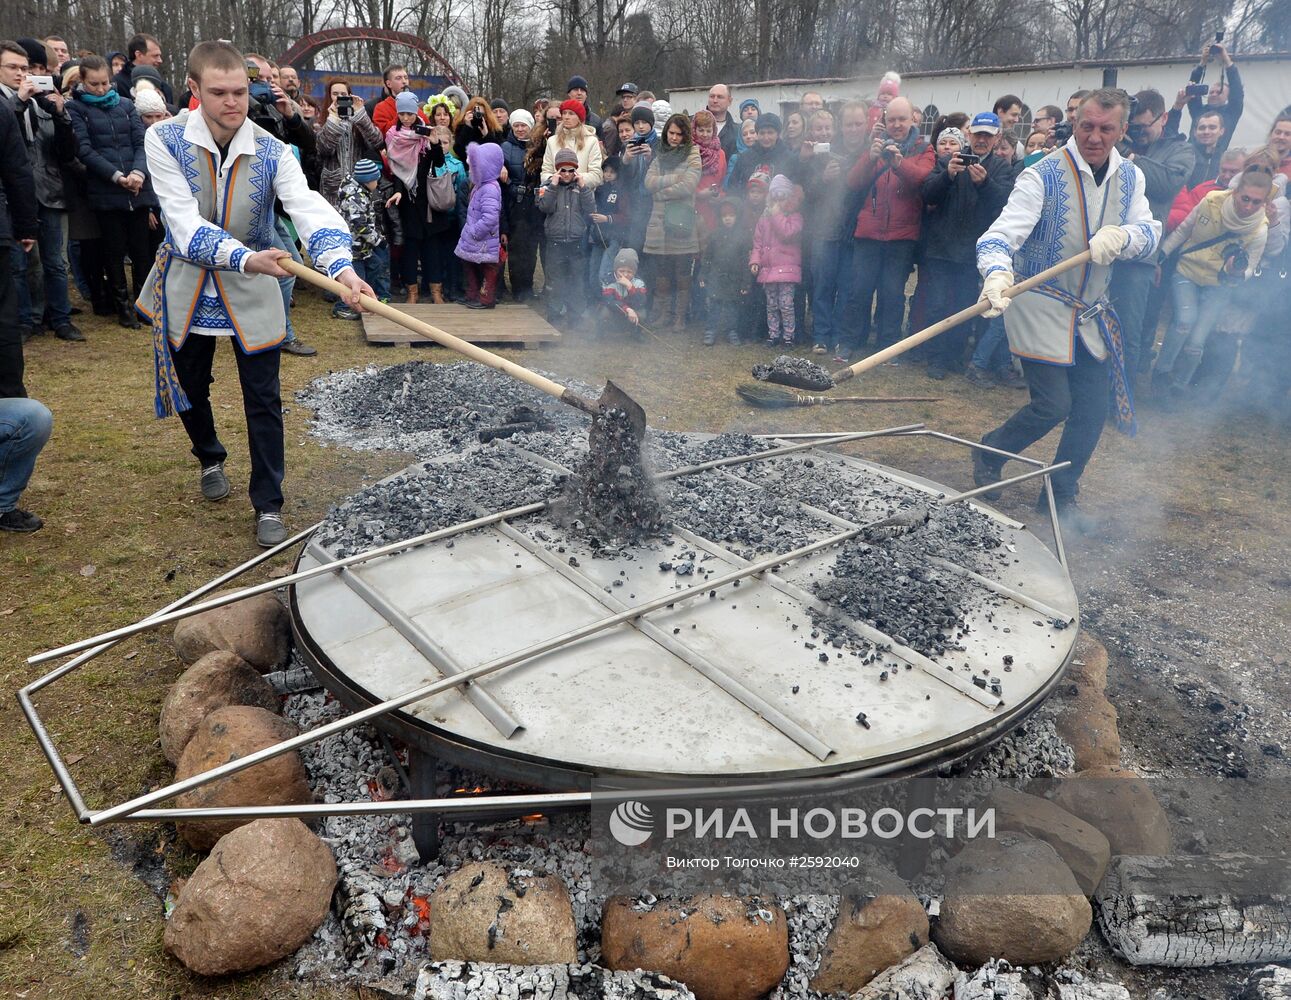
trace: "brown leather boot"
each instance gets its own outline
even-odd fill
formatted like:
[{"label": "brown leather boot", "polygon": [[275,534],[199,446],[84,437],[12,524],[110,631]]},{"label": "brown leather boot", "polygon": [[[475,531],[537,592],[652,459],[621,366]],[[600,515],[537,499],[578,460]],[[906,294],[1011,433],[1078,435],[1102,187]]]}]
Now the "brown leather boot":
[{"label": "brown leather boot", "polygon": [[442,283],[431,283],[430,287],[431,293],[432,303],[437,304],[445,304],[445,299],[443,293],[443,287]]},{"label": "brown leather boot", "polygon": [[406,304],[418,304],[419,298],[419,287],[415,282],[406,286],[407,291]]}]

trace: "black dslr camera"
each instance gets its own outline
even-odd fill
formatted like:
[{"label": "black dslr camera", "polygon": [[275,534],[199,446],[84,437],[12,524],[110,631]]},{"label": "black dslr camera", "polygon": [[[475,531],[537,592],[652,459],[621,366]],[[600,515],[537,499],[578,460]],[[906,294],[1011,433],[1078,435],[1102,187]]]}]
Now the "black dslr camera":
[{"label": "black dslr camera", "polygon": [[1237,243],[1230,243],[1224,247],[1222,254],[1223,266],[1220,272],[1221,283],[1230,284],[1237,284],[1243,281],[1250,264],[1250,259],[1249,255],[1243,246]]}]

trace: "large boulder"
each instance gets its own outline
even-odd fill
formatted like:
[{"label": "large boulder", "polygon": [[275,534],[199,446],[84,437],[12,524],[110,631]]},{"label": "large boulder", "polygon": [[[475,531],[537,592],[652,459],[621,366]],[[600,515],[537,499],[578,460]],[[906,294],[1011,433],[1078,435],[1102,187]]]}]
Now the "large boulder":
[{"label": "large boulder", "polygon": [[1071,870],[1085,895],[1091,896],[1102,878],[1110,860],[1110,846],[1107,839],[1099,830],[1048,800],[1001,786],[992,791],[989,805],[995,809],[995,827],[998,832],[1018,832],[1043,841],[1052,847]]},{"label": "large boulder", "polygon": [[1074,876],[1051,846],[1044,842],[1021,834],[997,834],[996,838],[972,840],[948,865],[939,922],[933,927],[933,938],[944,953],[961,964],[980,965],[995,957],[1019,966],[1053,961],[1066,956],[1076,948],[1090,928],[1093,912]]},{"label": "large boulder", "polygon": [[176,626],[173,641],[177,653],[186,663],[194,663],[210,652],[223,649],[234,653],[263,673],[273,671],[284,665],[289,657],[291,635],[289,614],[283,604],[272,594],[262,594],[182,620]]},{"label": "large boulder", "polygon": [[1167,816],[1146,782],[1134,772],[1111,766],[1086,769],[1060,780],[1049,797],[1057,805],[1100,830],[1108,839],[1112,855],[1166,855],[1171,853],[1171,835]]},{"label": "large boulder", "polygon": [[875,869],[868,873],[861,892],[841,897],[837,920],[825,943],[818,970],[810,984],[812,988],[823,993],[841,992],[854,993],[872,980],[876,975],[901,961],[929,942],[929,924],[923,905],[895,873]]},{"label": "large boulder", "polygon": [[1073,695],[1061,701],[1054,719],[1057,732],[1072,748],[1078,771],[1100,766],[1120,766],[1121,744],[1118,728],[1118,715],[1115,708],[1102,692],[1092,687],[1077,686]]},{"label": "large boulder", "polygon": [[1105,692],[1108,675],[1108,654],[1102,643],[1083,630],[1077,640],[1070,665],[1065,678],[1078,687],[1091,689],[1099,693]]},{"label": "large boulder", "polygon": [[[299,731],[294,724],[264,709],[250,706],[229,706],[210,713],[200,723],[183,751],[176,772],[176,780],[180,781],[233,761],[297,735]],[[312,795],[302,761],[296,751],[290,751],[234,774],[183,793],[175,800],[181,808],[209,808],[242,805],[288,805],[311,802]],[[181,836],[194,850],[210,850],[222,836],[245,824],[245,819],[182,821],[176,825]]]},{"label": "large boulder", "polygon": [[698,1000],[757,1000],[781,982],[789,965],[787,918],[778,906],[755,899],[704,894],[675,900],[661,900],[650,909],[638,909],[630,899],[612,896],[604,905],[601,930],[602,964],[612,970],[644,969],[659,972],[690,987]]},{"label": "large boulder", "polygon": [[577,941],[571,901],[563,882],[556,875],[519,875],[492,861],[467,864],[448,876],[436,889],[431,898],[430,954],[434,959],[529,965],[576,963]]},{"label": "large boulder", "polygon": [[307,941],[327,916],[338,872],[330,849],[297,819],[261,819],[248,824],[222,838],[181,889],[164,933],[164,946],[188,968],[201,975],[214,976],[257,968],[289,955]]},{"label": "large boulder", "polygon": [[903,961],[879,974],[866,986],[852,996],[850,1000],[944,1000],[956,977],[956,968],[938,950],[935,945],[929,944],[918,950]]},{"label": "large boulder", "polygon": [[181,754],[203,718],[212,711],[231,705],[249,705],[276,713],[280,704],[279,698],[266,680],[242,658],[231,652],[220,650],[206,654],[184,672],[171,688],[162,706],[160,718],[161,748],[166,759],[173,765],[178,764]]}]

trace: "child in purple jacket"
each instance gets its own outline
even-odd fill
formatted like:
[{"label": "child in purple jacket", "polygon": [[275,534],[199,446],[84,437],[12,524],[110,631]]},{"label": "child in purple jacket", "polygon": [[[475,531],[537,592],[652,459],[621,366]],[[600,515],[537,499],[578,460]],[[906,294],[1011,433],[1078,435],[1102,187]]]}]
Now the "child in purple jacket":
[{"label": "child in purple jacket", "polygon": [[496,302],[496,290],[500,269],[500,232],[502,201],[499,179],[504,159],[502,146],[491,143],[472,143],[467,149],[469,176],[472,183],[466,219],[454,254],[464,262],[467,308],[493,309]]},{"label": "child in purple jacket", "polygon": [[768,192],[766,209],[756,225],[750,261],[750,269],[765,292],[768,333],[767,345],[774,345],[778,342],[788,345],[793,343],[796,329],[794,298],[797,285],[802,282],[802,237],[803,221],[801,213],[802,189],[781,173],[771,180]]}]

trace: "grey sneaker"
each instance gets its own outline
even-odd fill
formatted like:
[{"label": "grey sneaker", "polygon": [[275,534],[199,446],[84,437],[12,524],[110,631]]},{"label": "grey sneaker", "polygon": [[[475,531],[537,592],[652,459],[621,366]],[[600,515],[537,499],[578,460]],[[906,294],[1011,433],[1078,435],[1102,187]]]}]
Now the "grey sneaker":
[{"label": "grey sneaker", "polygon": [[282,344],[281,350],[286,353],[304,357],[313,356],[317,354],[317,349],[297,339],[293,339]]},{"label": "grey sneaker", "polygon": [[200,481],[202,494],[208,501],[219,501],[224,499],[230,494],[230,484],[223,470],[223,461],[202,469]]},{"label": "grey sneaker", "polygon": [[277,512],[258,512],[256,516],[256,541],[262,548],[269,548],[280,544],[286,540],[288,535],[282,516]]}]

